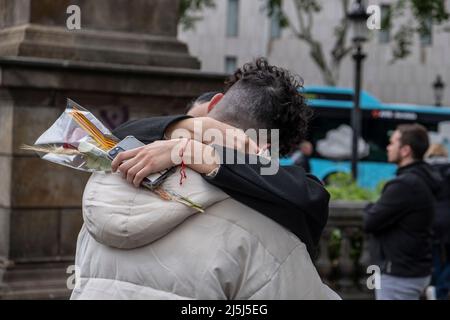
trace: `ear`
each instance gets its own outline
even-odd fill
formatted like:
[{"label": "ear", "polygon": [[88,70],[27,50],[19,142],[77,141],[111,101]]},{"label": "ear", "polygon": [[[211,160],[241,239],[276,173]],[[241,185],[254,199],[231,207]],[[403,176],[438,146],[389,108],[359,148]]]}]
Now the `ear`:
[{"label": "ear", "polygon": [[212,111],[214,107],[218,104],[223,97],[224,95],[222,93],[218,93],[212,98],[208,106],[208,110],[207,108],[208,113]]},{"label": "ear", "polygon": [[402,157],[403,158],[405,158],[413,155],[412,152],[412,150],[410,146],[409,145],[405,145],[403,146],[402,146],[400,150]]}]

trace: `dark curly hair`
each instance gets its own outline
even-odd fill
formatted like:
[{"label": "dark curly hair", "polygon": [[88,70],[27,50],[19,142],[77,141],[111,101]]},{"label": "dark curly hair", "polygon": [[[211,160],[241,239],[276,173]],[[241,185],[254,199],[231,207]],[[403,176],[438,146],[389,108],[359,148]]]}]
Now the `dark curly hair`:
[{"label": "dark curly hair", "polygon": [[287,70],[269,64],[265,58],[258,58],[254,62],[248,63],[234,73],[226,82],[226,93],[224,97],[226,108],[222,108],[226,118],[230,119],[241,128],[245,130],[249,128],[262,129],[279,129],[280,137],[280,154],[284,155],[292,151],[305,138],[308,128],[308,123],[312,116],[312,110],[307,106],[305,97],[300,91],[303,87],[303,80],[298,76],[294,76]]}]

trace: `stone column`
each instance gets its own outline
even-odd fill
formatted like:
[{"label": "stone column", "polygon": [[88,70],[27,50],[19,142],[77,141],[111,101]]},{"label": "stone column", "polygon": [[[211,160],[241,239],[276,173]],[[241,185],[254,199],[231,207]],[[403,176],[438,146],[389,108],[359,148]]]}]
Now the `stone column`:
[{"label": "stone column", "polygon": [[[145,117],[183,112],[187,102],[204,92],[222,89],[225,76],[220,74],[206,74],[198,71],[199,61],[189,56],[186,46],[176,40],[177,0],[0,0],[0,298],[67,298],[70,292],[66,286],[68,266],[73,265],[77,235],[82,224],[81,197],[89,174],[53,164],[42,160],[34,154],[20,149],[21,144],[32,144],[63,112],[68,97],[91,111],[111,129],[128,120]],[[66,8],[71,3],[81,7],[81,30],[69,31],[65,26]]]},{"label": "stone column", "polygon": [[[146,65],[198,69],[200,65],[197,59],[190,56],[186,45],[176,39],[179,0],[56,0],[0,0],[0,56],[38,57],[126,64]],[[80,9],[81,30],[69,30],[66,23],[71,15],[67,13],[67,8],[71,5],[77,5]]]}]

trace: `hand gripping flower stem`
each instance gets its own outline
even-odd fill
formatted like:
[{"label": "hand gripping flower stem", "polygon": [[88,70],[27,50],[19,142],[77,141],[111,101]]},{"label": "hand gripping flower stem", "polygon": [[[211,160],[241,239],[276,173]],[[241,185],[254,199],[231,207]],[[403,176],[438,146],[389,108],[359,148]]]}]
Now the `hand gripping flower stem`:
[{"label": "hand gripping flower stem", "polygon": [[[183,139],[158,141],[142,147],[128,151],[122,152],[116,157],[112,163],[112,168],[113,172],[119,171],[125,179],[139,188],[144,178],[154,173],[179,165],[183,162],[186,166],[201,174],[208,174],[219,166],[220,159],[213,148],[194,140]],[[197,209],[202,208],[188,199],[179,195],[172,191],[159,188],[156,192],[162,197],[180,202]]]}]

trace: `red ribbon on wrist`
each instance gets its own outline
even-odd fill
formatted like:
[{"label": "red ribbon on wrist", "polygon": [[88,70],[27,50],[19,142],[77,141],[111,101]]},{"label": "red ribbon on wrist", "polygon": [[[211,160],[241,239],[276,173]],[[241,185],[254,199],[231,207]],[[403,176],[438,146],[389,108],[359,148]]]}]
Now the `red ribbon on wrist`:
[{"label": "red ribbon on wrist", "polygon": [[181,161],[180,178],[180,186],[182,185],[184,180],[187,178],[186,171],[186,165],[183,158],[185,150],[187,146],[190,141],[190,138],[188,138],[186,143],[182,149],[180,149],[179,156],[181,157]]}]

